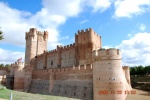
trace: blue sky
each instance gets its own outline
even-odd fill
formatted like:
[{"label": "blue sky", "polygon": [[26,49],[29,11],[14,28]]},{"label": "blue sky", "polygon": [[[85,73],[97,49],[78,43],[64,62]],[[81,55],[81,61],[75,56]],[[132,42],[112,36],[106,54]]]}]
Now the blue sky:
[{"label": "blue sky", "polygon": [[150,0],[60,0],[44,0],[0,0],[0,25],[1,29],[4,33],[4,40],[0,41],[0,63],[11,63],[15,61],[20,57],[24,58],[25,46],[25,32],[29,31],[29,28],[34,27],[40,31],[49,30],[49,35],[48,50],[54,49],[57,44],[66,45],[74,42],[74,35],[78,30],[85,29],[90,27],[94,29],[95,32],[102,36],[102,44],[104,48],[108,48],[113,47],[118,48],[122,50],[123,60],[123,65],[130,65],[128,66],[137,65],[150,65]]}]

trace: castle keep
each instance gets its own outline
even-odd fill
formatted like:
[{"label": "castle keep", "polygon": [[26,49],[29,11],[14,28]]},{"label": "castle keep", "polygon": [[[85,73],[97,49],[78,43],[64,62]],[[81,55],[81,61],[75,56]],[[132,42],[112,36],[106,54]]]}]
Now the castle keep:
[{"label": "castle keep", "polygon": [[[91,28],[84,30],[78,31],[75,35],[75,43],[65,46],[57,45],[56,49],[47,52],[48,33],[47,31],[41,32],[35,28],[31,28],[26,34],[25,38],[26,42],[25,63],[17,62],[13,64],[11,70],[10,75],[14,76],[14,90],[23,91],[32,93],[36,93],[53,95],[64,96],[72,98],[76,98],[86,100],[125,100],[126,96],[125,91],[131,91],[129,67],[125,66],[122,66],[122,58],[121,51],[117,49],[112,48],[108,49],[102,49],[102,42],[101,37]],[[121,91],[121,94],[117,94],[117,91]],[[112,95],[112,91],[114,91],[113,93]]]}]

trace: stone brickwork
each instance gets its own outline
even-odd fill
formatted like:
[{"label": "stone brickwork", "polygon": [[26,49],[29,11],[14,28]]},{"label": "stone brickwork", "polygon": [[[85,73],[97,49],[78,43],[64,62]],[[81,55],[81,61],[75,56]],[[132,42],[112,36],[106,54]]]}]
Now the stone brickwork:
[{"label": "stone brickwork", "polygon": [[[16,62],[13,64],[11,64],[12,68],[11,71],[11,75],[14,76],[14,85],[13,89],[15,90],[22,91],[24,90],[24,81],[25,71],[23,70],[24,66],[24,63],[20,62]],[[13,73],[13,71],[14,71],[14,72]]]},{"label": "stone brickwork", "polygon": [[[121,53],[122,52],[116,49],[99,49],[98,51],[94,51],[93,54],[93,77],[94,95],[94,100],[125,100],[125,99],[127,95],[126,93],[125,95],[125,91],[130,91],[131,89],[130,85],[127,81],[125,75],[123,71],[121,59],[122,58]],[[104,91],[108,93],[107,96],[104,95],[100,92],[103,91]],[[118,92],[119,91],[122,93],[118,94]],[[111,93],[114,92],[114,94]]]},{"label": "stone brickwork", "polygon": [[54,86],[54,87],[51,93],[49,94],[59,96],[64,96],[72,98],[76,98],[84,100],[92,100],[93,98],[93,85],[92,80],[62,80],[64,81],[60,80],[56,80]]},{"label": "stone brickwork", "polygon": [[124,93],[120,94],[105,94],[107,95],[101,94],[101,90],[105,90],[105,92],[109,92],[113,91],[117,92],[119,90],[123,92],[127,90],[128,91],[132,90],[130,83],[130,74],[128,66],[122,67],[122,60],[121,62],[122,56],[120,50],[116,49],[102,49],[102,44],[101,37],[91,28],[84,30],[78,31],[75,35],[75,43],[65,46],[57,45],[56,49],[47,52],[48,31],[41,32],[34,28],[31,28],[26,34],[26,45],[25,62],[24,66],[18,62],[12,65],[10,75],[14,75],[14,86],[15,90],[23,90],[26,92],[45,94],[64,96],[72,98],[76,98],[84,100],[125,100],[126,96]]},{"label": "stone brickwork", "polygon": [[49,94],[49,87],[50,83],[49,85],[50,81],[51,80],[46,80],[36,79],[32,79],[29,90],[29,92],[34,93],[45,94]]},{"label": "stone brickwork", "polygon": [[[72,67],[64,68],[52,69],[54,68],[43,70],[34,70],[32,74],[32,81],[29,90],[29,92],[34,93],[47,94],[59,96],[66,96],[66,97],[82,99],[88,100],[92,100],[93,96],[93,85],[92,81],[93,77],[92,70],[92,66],[91,64],[87,64],[87,65],[74,66]],[[52,85],[52,83],[53,79],[54,81]]]},{"label": "stone brickwork", "polygon": [[43,32],[39,31],[35,28],[31,28],[28,33],[27,31],[26,33],[26,37],[25,35],[26,43],[26,49],[25,53],[26,57],[25,55],[25,60],[26,64],[30,64],[30,60],[36,56],[40,54],[43,54],[46,49],[47,51],[47,46],[48,32],[46,31]]}]

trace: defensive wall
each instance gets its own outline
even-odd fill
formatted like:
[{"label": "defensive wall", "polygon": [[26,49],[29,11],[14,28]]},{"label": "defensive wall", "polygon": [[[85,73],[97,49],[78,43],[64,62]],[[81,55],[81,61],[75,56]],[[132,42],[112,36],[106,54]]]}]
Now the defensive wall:
[{"label": "defensive wall", "polygon": [[[16,62],[15,64],[12,64],[12,68],[10,74],[14,76],[14,89],[17,90],[29,92],[33,93],[48,94],[53,95],[64,96],[72,98],[76,98],[86,100],[125,100],[127,94],[123,93],[119,95],[117,93],[109,94],[113,91],[117,92],[118,91],[122,91],[122,92],[131,90],[130,79],[130,75],[129,68],[126,66],[122,67],[122,58],[121,51],[117,49],[112,48],[108,49],[103,49],[102,46],[101,36],[100,36],[91,28],[84,30],[79,31],[75,36],[75,43],[65,46],[58,45],[56,49],[49,51],[47,51],[46,45],[47,47],[48,32],[44,31],[44,33],[38,32],[36,28],[31,28],[27,34],[26,32],[26,47],[25,64],[20,62]],[[100,93],[106,91],[107,95],[102,94]]]},{"label": "defensive wall", "polygon": [[[64,46],[59,45],[56,47],[58,48],[50,51],[44,51],[44,53],[36,56],[35,58],[31,59],[32,66],[35,66],[34,70],[35,69],[39,69],[54,68],[59,68],[59,65],[61,65],[61,67],[67,67],[71,66],[76,65],[75,50],[75,43],[72,44]],[[36,61],[33,61],[34,60]],[[35,63],[32,63],[33,62]]]},{"label": "defensive wall", "polygon": [[78,98],[82,99],[91,100],[93,97],[93,87],[92,80],[93,76],[92,71],[92,65],[90,64],[86,64],[88,65],[83,65],[70,67],[66,68],[49,69],[43,70],[34,70],[32,73],[32,81],[30,87],[29,92],[34,93],[38,93],[47,94],[63,96],[74,98]]}]

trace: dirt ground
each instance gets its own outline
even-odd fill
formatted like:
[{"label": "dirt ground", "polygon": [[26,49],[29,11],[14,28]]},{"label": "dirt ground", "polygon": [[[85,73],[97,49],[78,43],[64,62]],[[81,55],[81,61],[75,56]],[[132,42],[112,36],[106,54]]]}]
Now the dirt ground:
[{"label": "dirt ground", "polygon": [[150,91],[145,91],[134,89],[132,89],[136,91],[136,94],[129,94],[126,99],[127,100],[150,100]]}]

